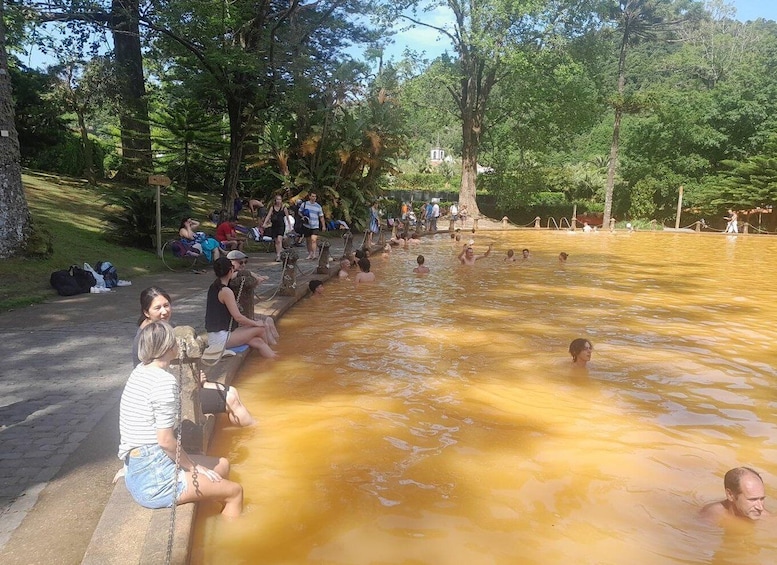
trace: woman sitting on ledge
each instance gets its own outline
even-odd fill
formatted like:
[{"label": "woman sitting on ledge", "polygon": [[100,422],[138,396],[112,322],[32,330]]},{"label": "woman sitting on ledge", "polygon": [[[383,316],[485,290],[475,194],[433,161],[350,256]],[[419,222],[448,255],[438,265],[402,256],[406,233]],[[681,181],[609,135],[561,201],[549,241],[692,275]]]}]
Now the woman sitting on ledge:
[{"label": "woman sitting on ledge", "polygon": [[232,348],[247,345],[256,350],[264,357],[269,358],[278,357],[276,353],[265,340],[266,332],[263,322],[250,319],[239,311],[234,292],[227,285],[237,272],[228,258],[222,257],[214,261],[214,272],[217,278],[209,288],[207,297],[205,327],[208,334],[208,340],[209,348],[214,347]]},{"label": "woman sitting on ledge", "polygon": [[[219,383],[207,381],[204,373],[200,372],[200,381],[202,388],[199,392],[202,413],[208,414],[227,413],[229,419],[232,424],[238,426],[249,426],[254,424],[255,420],[241,401],[236,388]],[[164,321],[170,323],[172,312],[171,298],[167,292],[160,288],[151,286],[145,289],[140,293],[141,314],[138,324],[138,330],[132,347],[133,366],[137,366],[140,362],[138,355],[139,336],[142,329],[154,322]]]},{"label": "woman sitting on ledge", "polygon": [[165,322],[152,322],[140,331],[138,347],[141,362],[132,372],[123,391],[120,404],[120,443],[118,457],[125,462],[125,482],[128,490],[136,502],[147,508],[163,508],[185,503],[212,500],[223,503],[222,516],[235,517],[242,513],[243,491],[239,483],[227,480],[230,467],[228,459],[203,456],[191,456],[178,446],[175,429],[179,413],[180,397],[176,377],[168,371],[170,362],[177,357],[178,350],[173,328]]}]

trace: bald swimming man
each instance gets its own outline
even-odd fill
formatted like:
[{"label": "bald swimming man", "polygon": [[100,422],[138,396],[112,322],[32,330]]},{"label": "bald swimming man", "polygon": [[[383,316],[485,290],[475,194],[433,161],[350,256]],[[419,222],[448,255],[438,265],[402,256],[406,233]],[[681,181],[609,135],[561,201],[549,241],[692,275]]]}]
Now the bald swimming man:
[{"label": "bald swimming man", "polygon": [[728,471],[724,477],[724,484],[726,499],[705,505],[700,512],[700,516],[707,521],[719,525],[731,519],[747,520],[752,522],[772,515],[764,508],[765,490],[763,480],[756,471],[748,467],[738,467]]}]

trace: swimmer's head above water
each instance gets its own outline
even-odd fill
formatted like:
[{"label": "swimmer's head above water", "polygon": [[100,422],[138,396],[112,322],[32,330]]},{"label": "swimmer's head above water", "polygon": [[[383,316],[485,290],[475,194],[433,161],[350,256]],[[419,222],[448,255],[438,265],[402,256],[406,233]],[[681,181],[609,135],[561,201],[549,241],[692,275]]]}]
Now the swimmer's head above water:
[{"label": "swimmer's head above water", "polygon": [[570,343],[569,352],[571,355],[573,364],[584,367],[590,360],[593,349],[592,343],[588,340],[584,338],[577,338]]}]

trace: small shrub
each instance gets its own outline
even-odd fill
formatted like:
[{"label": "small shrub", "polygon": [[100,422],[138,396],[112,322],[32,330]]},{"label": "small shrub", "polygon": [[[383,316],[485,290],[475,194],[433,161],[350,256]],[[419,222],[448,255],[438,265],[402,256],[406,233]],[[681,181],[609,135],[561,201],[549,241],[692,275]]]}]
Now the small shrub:
[{"label": "small shrub", "polygon": [[[154,248],[154,240],[156,233],[156,206],[155,189],[138,189],[122,188],[105,192],[104,197],[112,209],[107,212],[106,217],[107,224],[106,237],[123,244],[144,249]],[[170,192],[162,196],[161,208],[162,228],[178,228],[182,217],[191,215],[191,208],[185,198],[174,192]]]},{"label": "small shrub", "polygon": [[27,258],[44,259],[51,257],[54,252],[53,237],[50,231],[41,227],[30,219],[29,234],[25,243],[24,254]]}]

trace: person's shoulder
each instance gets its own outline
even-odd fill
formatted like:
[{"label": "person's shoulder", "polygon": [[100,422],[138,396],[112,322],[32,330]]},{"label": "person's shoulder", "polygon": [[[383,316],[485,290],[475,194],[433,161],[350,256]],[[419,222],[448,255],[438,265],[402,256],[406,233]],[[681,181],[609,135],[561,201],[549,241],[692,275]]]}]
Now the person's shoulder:
[{"label": "person's shoulder", "polygon": [[716,502],[709,503],[700,509],[699,513],[699,517],[703,520],[710,523],[716,524],[723,520],[727,514],[727,509],[721,500]]},{"label": "person's shoulder", "polygon": [[227,285],[223,284],[220,280],[217,279],[216,283],[217,281],[216,287],[219,294],[226,292],[229,294],[235,295],[232,289]]}]

